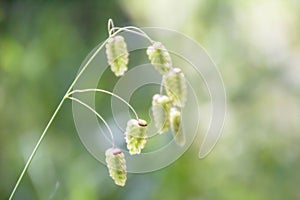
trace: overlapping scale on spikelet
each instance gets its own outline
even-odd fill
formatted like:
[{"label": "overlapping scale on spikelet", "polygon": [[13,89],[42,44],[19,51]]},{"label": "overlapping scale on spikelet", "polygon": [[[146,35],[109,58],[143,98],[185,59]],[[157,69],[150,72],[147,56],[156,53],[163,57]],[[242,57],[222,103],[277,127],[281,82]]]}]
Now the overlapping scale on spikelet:
[{"label": "overlapping scale on spikelet", "polygon": [[140,119],[136,120],[137,119],[132,119],[128,121],[125,134],[125,139],[127,144],[127,148],[129,151],[129,152],[131,155],[136,154],[140,154],[142,149],[144,148],[147,141],[147,122],[144,120]]},{"label": "overlapping scale on spikelet", "polygon": [[173,133],[174,137],[175,140],[178,145],[183,146],[185,143],[185,137],[182,130],[181,123],[181,113],[179,109],[175,107],[172,107],[170,111],[170,121],[171,129]]},{"label": "overlapping scale on spikelet", "polygon": [[128,69],[127,64],[128,66],[129,59],[129,55],[124,37],[117,35],[118,36],[111,37],[107,40],[106,47],[106,54],[108,63],[111,67],[112,73],[113,71],[116,76],[123,76],[124,74]]},{"label": "overlapping scale on spikelet", "polygon": [[168,96],[157,94],[156,93],[153,97],[152,102],[152,111],[155,127],[160,130],[157,132],[160,133],[160,134],[168,131],[169,130],[170,122],[169,118],[170,106],[170,99]]},{"label": "overlapping scale on spikelet", "polygon": [[127,177],[126,176],[126,162],[125,157],[123,153],[120,149],[116,148],[108,148],[105,153],[107,166],[109,170],[109,173],[116,185],[123,186],[125,185]]},{"label": "overlapping scale on spikelet", "polygon": [[167,94],[172,100],[172,104],[179,107],[183,108],[187,99],[187,89],[185,77],[181,69],[177,68],[172,68],[169,73],[163,76],[163,81],[165,89]]},{"label": "overlapping scale on spikelet", "polygon": [[154,42],[152,45],[147,48],[147,54],[149,59],[151,63],[157,71],[163,75],[169,72],[169,71],[172,67],[172,63],[171,58],[169,53],[163,44],[159,42]]}]

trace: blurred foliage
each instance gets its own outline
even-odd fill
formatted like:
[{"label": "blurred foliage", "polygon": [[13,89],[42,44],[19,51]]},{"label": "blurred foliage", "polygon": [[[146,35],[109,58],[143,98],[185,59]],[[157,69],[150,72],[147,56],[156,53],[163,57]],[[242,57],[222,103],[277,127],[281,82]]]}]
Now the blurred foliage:
[{"label": "blurred foliage", "polygon": [[[228,110],[226,123],[222,137],[213,152],[204,160],[197,160],[198,143],[197,142],[176,162],[167,168],[148,174],[131,174],[126,187],[122,188],[115,186],[109,177],[106,168],[88,154],[79,139],[73,124],[70,102],[65,104],[42,144],[28,172],[21,184],[15,199],[173,199],[231,199],[300,199],[299,185],[300,181],[299,135],[300,105],[300,67],[300,2],[295,0],[254,0],[250,1],[230,0],[216,0],[206,1],[188,0],[184,1],[158,0],[84,1],[74,0],[64,1],[2,0],[0,4],[0,167],[0,199],[7,198],[29,154],[61,97],[74,77],[83,59],[96,45],[107,37],[106,26],[108,18],[113,18],[117,25],[136,24],[140,26],[159,26],[176,29],[192,37],[206,48],[218,66],[223,77],[227,92]],[[109,88],[109,84],[117,80],[104,79],[104,88]],[[207,113],[203,105],[203,117]],[[107,109],[105,105],[99,108]]]}]

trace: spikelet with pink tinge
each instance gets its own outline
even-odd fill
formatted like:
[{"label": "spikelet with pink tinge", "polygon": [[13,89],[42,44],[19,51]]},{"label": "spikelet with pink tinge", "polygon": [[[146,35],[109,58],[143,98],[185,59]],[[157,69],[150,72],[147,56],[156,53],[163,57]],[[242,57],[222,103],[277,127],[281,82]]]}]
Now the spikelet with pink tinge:
[{"label": "spikelet with pink tinge", "polygon": [[105,153],[107,166],[109,170],[109,173],[111,177],[114,181],[116,185],[123,186],[125,185],[127,177],[126,176],[126,162],[125,157],[123,153],[120,149],[116,148],[108,148]]},{"label": "spikelet with pink tinge", "polygon": [[131,155],[136,154],[140,154],[142,149],[144,148],[147,141],[147,123],[145,120],[139,119],[132,119],[128,121],[125,134],[125,139],[127,144],[127,148],[129,151],[129,152]]}]

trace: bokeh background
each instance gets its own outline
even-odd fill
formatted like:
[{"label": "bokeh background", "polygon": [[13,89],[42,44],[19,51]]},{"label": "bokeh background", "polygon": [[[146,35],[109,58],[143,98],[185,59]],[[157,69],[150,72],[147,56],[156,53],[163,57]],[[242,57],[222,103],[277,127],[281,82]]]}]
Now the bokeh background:
[{"label": "bokeh background", "polygon": [[[0,199],[7,199],[29,155],[56,106],[74,77],[82,61],[93,48],[107,37],[107,20],[112,17],[117,25],[155,26],[175,29],[195,39],[205,48],[216,63],[223,77],[227,93],[227,117],[223,134],[213,152],[203,160],[198,160],[198,145],[197,141],[178,161],[164,169],[146,174],[131,174],[128,178],[127,186],[123,188],[115,186],[109,177],[106,167],[91,156],[82,145],[76,132],[72,116],[71,103],[67,102],[61,110],[19,187],[15,199],[143,199],[188,200],[211,199],[245,200],[273,199],[300,199],[299,185],[300,181],[300,65],[300,0],[253,0],[249,1],[233,0],[192,0],[178,1],[166,0],[72,1],[1,0],[0,6]],[[105,110],[107,106],[99,104],[97,108]],[[104,84],[110,85],[109,78]]]}]

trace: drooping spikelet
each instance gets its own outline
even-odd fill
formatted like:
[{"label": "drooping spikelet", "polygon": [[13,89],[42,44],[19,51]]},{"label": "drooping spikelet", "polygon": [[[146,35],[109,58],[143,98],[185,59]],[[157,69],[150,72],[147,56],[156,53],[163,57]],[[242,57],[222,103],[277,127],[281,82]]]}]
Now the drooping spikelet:
[{"label": "drooping spikelet", "polygon": [[157,94],[156,93],[153,97],[152,102],[152,112],[154,120],[155,125],[157,129],[159,129],[158,133],[159,132],[161,134],[168,131],[169,129],[170,123],[169,119],[170,105],[170,99],[168,96]]},{"label": "drooping spikelet", "polygon": [[173,133],[174,137],[175,140],[178,145],[183,146],[185,143],[185,137],[182,130],[181,123],[181,112],[176,107],[172,107],[170,111],[170,119],[171,129]]},{"label": "drooping spikelet", "polygon": [[118,36],[111,37],[107,40],[106,47],[106,54],[108,62],[108,63],[111,67],[112,72],[114,72],[116,76],[122,76],[128,70],[127,65],[129,61],[129,57],[128,59],[129,54],[128,52],[126,43],[124,37],[117,35]]},{"label": "drooping spikelet", "polygon": [[105,153],[106,157],[106,161],[108,169],[109,169],[109,173],[113,180],[114,180],[115,184],[120,186],[124,186],[126,182],[126,162],[125,157],[123,153],[120,149],[116,148],[108,148]]},{"label": "drooping spikelet", "polygon": [[125,138],[129,152],[131,155],[136,154],[140,154],[142,149],[144,148],[147,141],[147,122],[144,120],[140,119],[136,120],[137,119],[132,119],[128,121],[125,134]]},{"label": "drooping spikelet", "polygon": [[184,107],[187,97],[187,90],[186,81],[183,72],[178,68],[172,68],[169,73],[163,76],[163,81],[165,89],[167,94],[172,100],[173,105],[180,107]]},{"label": "drooping spikelet", "polygon": [[170,55],[165,47],[165,46],[161,45],[163,44],[159,42],[155,42],[150,46],[148,47],[147,52],[148,57],[151,63],[155,68],[157,71],[163,75],[167,73],[172,67],[172,63]]}]

